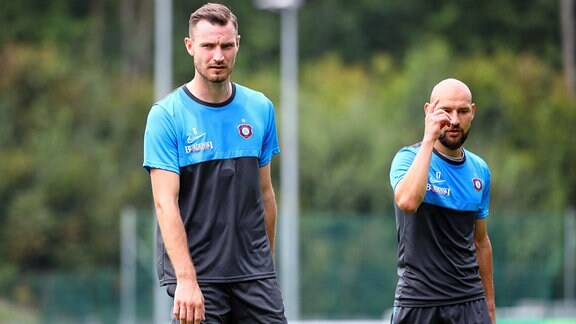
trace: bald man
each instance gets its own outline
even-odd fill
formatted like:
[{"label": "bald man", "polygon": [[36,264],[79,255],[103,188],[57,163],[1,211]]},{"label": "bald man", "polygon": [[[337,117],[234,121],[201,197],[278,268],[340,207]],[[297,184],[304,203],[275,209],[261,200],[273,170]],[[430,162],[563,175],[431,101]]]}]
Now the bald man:
[{"label": "bald man", "polygon": [[457,79],[447,79],[440,82],[433,88],[429,102],[424,104],[424,135],[421,142],[400,149],[391,163],[390,180],[394,193],[395,212],[397,225],[398,251],[397,271],[399,278],[396,288],[392,323],[460,323],[464,324],[481,323],[495,323],[495,308],[492,269],[492,249],[486,226],[486,220],[489,214],[490,176],[489,167],[480,157],[462,147],[469,133],[476,109],[471,92],[467,85]]}]

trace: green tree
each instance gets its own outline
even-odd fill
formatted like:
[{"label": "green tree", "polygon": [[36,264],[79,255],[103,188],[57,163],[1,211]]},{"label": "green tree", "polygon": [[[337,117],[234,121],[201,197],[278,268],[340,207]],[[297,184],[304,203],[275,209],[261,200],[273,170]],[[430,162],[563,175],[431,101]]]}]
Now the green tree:
[{"label": "green tree", "polygon": [[53,46],[38,47],[11,45],[3,47],[0,53],[1,63],[0,90],[4,94],[0,100],[1,132],[0,139],[2,179],[0,186],[0,213],[1,251],[4,262],[16,264],[22,269],[41,269],[91,267],[96,264],[117,264],[118,229],[118,212],[124,203],[132,202],[141,206],[148,202],[148,190],[140,168],[141,148],[137,140],[142,134],[145,112],[151,100],[149,82],[143,84],[107,80],[93,68],[78,70],[71,60],[62,60],[61,53]]}]

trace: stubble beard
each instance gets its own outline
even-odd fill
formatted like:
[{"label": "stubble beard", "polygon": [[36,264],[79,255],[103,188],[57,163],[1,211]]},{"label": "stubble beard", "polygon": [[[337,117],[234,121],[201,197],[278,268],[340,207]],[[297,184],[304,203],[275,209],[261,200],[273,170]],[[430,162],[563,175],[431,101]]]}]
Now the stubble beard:
[{"label": "stubble beard", "polygon": [[442,145],[451,150],[456,150],[463,146],[468,136],[469,132],[469,129],[467,132],[463,132],[461,133],[461,137],[455,140],[451,140],[444,134],[441,135],[438,140],[439,140]]},{"label": "stubble beard", "polygon": [[235,62],[235,58],[228,64],[217,65],[225,68],[219,71],[221,72],[217,74],[213,73],[210,73],[210,65],[204,68],[199,62],[195,62],[196,67],[203,67],[201,68],[196,68],[197,73],[206,81],[212,83],[221,83],[226,82],[229,78],[232,72]]},{"label": "stubble beard", "polygon": [[228,80],[229,75],[230,77],[230,72],[226,71],[226,73],[215,74],[213,75],[209,75],[206,70],[197,69],[197,71],[203,79],[209,82],[214,83],[222,83]]}]

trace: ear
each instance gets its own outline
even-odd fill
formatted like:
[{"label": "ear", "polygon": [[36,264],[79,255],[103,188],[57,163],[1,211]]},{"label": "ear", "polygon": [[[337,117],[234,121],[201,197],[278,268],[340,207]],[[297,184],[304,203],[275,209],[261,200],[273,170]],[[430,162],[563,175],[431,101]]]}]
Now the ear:
[{"label": "ear", "polygon": [[476,106],[473,102],[471,105],[472,119],[474,119],[476,108]]},{"label": "ear", "polygon": [[240,41],[241,37],[240,35],[237,35],[236,39],[236,43],[238,50],[240,46]]},{"label": "ear", "polygon": [[425,116],[433,112],[434,111],[429,111],[430,105],[431,107],[430,103],[426,102],[423,107],[424,112]]},{"label": "ear", "polygon": [[194,52],[193,41],[191,38],[185,36],[184,41],[186,49],[189,54],[189,55],[194,56]]}]

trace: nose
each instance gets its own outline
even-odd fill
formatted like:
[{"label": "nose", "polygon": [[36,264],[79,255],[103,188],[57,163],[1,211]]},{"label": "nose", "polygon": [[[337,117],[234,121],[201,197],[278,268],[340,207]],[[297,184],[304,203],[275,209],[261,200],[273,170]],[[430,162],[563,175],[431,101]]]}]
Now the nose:
[{"label": "nose", "polygon": [[450,125],[452,128],[457,127],[459,127],[460,123],[460,119],[457,111],[452,111],[450,114],[450,121],[451,125]]},{"label": "nose", "polygon": [[221,50],[219,49],[217,49],[214,53],[213,60],[219,63],[221,63],[224,59],[224,57]]},{"label": "nose", "polygon": [[450,115],[451,121],[451,125],[454,126],[459,126],[460,123],[459,114],[457,110],[455,110],[451,112],[451,117]]}]

